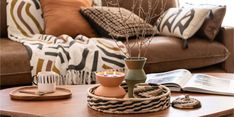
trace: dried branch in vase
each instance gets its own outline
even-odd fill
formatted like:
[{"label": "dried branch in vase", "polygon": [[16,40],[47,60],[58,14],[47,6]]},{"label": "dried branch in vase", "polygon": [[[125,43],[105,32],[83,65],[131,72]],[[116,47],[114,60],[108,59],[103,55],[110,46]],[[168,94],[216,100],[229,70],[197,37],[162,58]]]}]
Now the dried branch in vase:
[{"label": "dried branch in vase", "polygon": [[[166,6],[166,0],[129,0],[127,1],[131,1],[132,7],[128,10],[132,11],[130,13],[126,13],[126,12],[121,5],[127,0],[105,0],[105,4],[111,9],[113,9],[110,7],[116,7],[118,11],[115,11],[115,14],[121,16],[119,17],[122,22],[122,27],[121,32],[123,35],[128,54],[127,57],[144,57],[147,53],[147,51],[151,42],[153,38],[156,34],[156,30],[154,30],[152,25],[149,24],[156,24],[155,19],[161,15],[164,11]],[[133,56],[132,53],[133,48],[137,48],[137,56]],[[116,39],[115,34],[115,32],[110,32],[109,35],[114,39]],[[108,23],[108,20],[104,22]],[[136,39],[133,42],[132,39]],[[159,10],[161,11],[159,13],[158,9]]]}]

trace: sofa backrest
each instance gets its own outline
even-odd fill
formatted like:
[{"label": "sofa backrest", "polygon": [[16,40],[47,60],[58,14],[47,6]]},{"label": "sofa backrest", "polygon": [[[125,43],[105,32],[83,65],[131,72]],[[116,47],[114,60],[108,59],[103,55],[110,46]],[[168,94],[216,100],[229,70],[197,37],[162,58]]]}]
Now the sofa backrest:
[{"label": "sofa backrest", "polygon": [[6,0],[0,0],[0,11],[1,9],[0,15],[1,13],[0,22],[0,28],[1,34],[0,32],[0,37],[7,37],[7,30],[6,15]]},{"label": "sofa backrest", "polygon": [[[7,19],[6,14],[6,0],[0,0],[0,8],[1,12],[0,13],[1,13],[0,22],[0,28],[1,34],[0,32],[0,37],[7,37],[7,26],[6,17]],[[134,0],[120,0],[120,6],[125,8],[131,10],[132,5],[132,1]],[[166,6],[164,10],[165,10],[171,7],[175,7],[177,4],[176,5],[176,0],[165,0],[163,1],[167,1]],[[147,6],[147,2],[143,2],[143,6]],[[154,21],[159,17],[156,17],[156,18],[152,20],[152,22],[156,22]],[[157,10],[160,11],[160,8],[162,7],[158,6]],[[103,0],[101,1],[105,1],[107,0]],[[142,1],[146,1],[148,0],[144,0]],[[105,3],[102,4],[105,5]]]},{"label": "sofa backrest", "polygon": [[[153,2],[151,4],[151,6],[155,6],[153,5],[152,4],[155,3],[159,3],[155,11],[153,12],[158,15],[149,22],[152,24],[154,24],[162,12],[167,10],[168,9],[172,7],[176,7],[177,5],[177,0],[142,0],[142,5],[141,5],[144,11],[148,11],[148,1],[149,1]],[[119,6],[129,10],[132,11],[133,1],[137,2],[138,1],[138,5],[136,2],[136,5],[137,5],[135,9],[134,13],[137,14],[138,14],[137,6],[138,6],[140,0],[106,0],[102,0],[102,4],[103,6],[107,6],[107,2],[111,4],[108,4],[108,6],[116,7],[116,5],[117,1],[119,2]],[[145,19],[145,16],[144,15],[140,16],[144,19]],[[162,3],[164,4],[161,4]]]}]

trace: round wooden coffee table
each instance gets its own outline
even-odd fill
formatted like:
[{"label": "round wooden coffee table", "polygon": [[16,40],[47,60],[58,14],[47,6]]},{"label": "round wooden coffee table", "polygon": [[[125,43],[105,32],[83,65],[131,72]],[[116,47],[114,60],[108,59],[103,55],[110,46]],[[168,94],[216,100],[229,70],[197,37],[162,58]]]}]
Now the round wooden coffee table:
[{"label": "round wooden coffee table", "polygon": [[[0,115],[19,116],[37,116],[60,117],[116,117],[151,117],[158,116],[156,117],[165,116],[177,117],[188,116],[223,116],[225,115],[234,116],[234,97],[230,96],[226,96],[214,95],[194,93],[189,93],[190,96],[200,100],[202,104],[202,107],[197,109],[191,110],[182,110],[171,107],[168,109],[158,112],[139,114],[109,114],[100,112],[90,109],[87,105],[87,89],[94,85],[76,85],[72,86],[59,86],[61,87],[69,89],[72,91],[72,98],[68,99],[61,100],[43,101],[18,101],[10,99],[9,92],[17,88],[12,88],[0,90]],[[230,77],[228,78],[234,77],[234,74],[220,73],[211,73],[209,74],[219,77]],[[186,94],[184,93],[174,93],[173,91],[171,100],[173,100],[179,96]]]}]

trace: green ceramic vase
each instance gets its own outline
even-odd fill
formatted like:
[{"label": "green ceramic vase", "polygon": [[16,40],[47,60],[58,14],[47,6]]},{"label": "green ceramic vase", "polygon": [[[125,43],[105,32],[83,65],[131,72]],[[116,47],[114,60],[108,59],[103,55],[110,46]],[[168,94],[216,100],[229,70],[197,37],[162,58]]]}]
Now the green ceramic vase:
[{"label": "green ceramic vase", "polygon": [[133,98],[133,91],[134,85],[138,83],[142,83],[145,82],[146,78],[146,75],[143,69],[144,66],[147,59],[148,58],[142,57],[130,57],[125,59],[125,63],[127,67],[127,71],[126,73],[125,80],[127,84],[128,88],[128,96],[129,98]]}]

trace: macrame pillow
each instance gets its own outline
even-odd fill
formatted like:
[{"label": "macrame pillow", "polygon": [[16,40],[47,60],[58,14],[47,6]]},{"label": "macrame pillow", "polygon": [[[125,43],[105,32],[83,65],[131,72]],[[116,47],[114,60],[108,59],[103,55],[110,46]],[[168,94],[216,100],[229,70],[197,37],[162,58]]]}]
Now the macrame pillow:
[{"label": "macrame pillow", "polygon": [[38,0],[7,0],[7,19],[8,31],[8,35],[10,39],[17,40],[18,38],[16,37],[29,37],[33,35],[34,34],[43,33],[44,25],[41,8],[40,3]]},{"label": "macrame pillow", "polygon": [[193,8],[195,9],[177,8],[171,8],[165,12],[157,21],[156,26],[156,28],[159,34],[165,35],[178,37],[186,40],[195,34],[199,29],[203,23],[205,19],[209,13],[209,10],[200,8],[199,9]]},{"label": "macrame pillow", "polygon": [[142,19],[141,18],[130,11],[123,8],[109,7],[95,7],[91,8],[82,8],[81,11],[82,15],[89,21],[92,26],[100,36],[118,39],[123,39],[127,37],[132,38],[141,35],[147,36],[151,36],[155,34],[156,32],[153,28],[153,26],[147,23]]},{"label": "macrame pillow", "polygon": [[195,4],[185,3],[187,4],[183,5],[183,8],[208,8],[210,9],[210,13],[206,18],[203,24],[199,30],[196,35],[198,35],[198,36],[203,38],[207,38],[211,41],[213,41],[217,34],[220,29],[222,22],[226,12],[226,6],[217,5],[203,4]]}]

